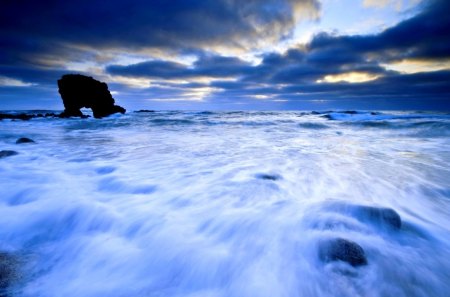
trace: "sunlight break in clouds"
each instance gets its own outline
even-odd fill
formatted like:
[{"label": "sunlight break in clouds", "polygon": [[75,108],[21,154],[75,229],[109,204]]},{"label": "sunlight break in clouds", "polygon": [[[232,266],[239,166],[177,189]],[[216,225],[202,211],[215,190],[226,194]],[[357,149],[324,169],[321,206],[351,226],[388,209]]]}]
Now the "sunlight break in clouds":
[{"label": "sunlight break in clouds", "polygon": [[404,8],[409,8],[417,4],[423,0],[364,0],[363,5],[367,7],[384,8],[388,6],[394,6],[396,10],[401,10]]},{"label": "sunlight break in clouds", "polygon": [[377,75],[363,72],[348,72],[350,73],[345,73],[334,75],[327,75],[322,79],[315,81],[318,83],[337,83],[341,82],[356,83],[361,83],[371,81],[378,79],[381,75]]},{"label": "sunlight break in clouds", "polygon": [[411,74],[425,72],[430,72],[444,70],[450,70],[450,59],[438,60],[420,60],[408,59],[404,60],[387,64],[382,64],[383,67],[388,70],[391,70],[406,74]]}]

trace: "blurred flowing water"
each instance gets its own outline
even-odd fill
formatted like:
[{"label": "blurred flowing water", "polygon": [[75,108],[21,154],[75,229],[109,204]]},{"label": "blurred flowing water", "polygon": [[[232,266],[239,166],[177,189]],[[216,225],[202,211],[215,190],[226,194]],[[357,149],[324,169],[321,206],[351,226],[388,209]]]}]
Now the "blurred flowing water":
[{"label": "blurred flowing water", "polygon": [[[4,292],[4,296],[38,296],[71,297],[110,296],[114,297],[167,296],[211,297],[382,296],[410,297],[419,296],[450,296],[450,114],[403,112],[161,112],[122,114],[103,119],[66,119],[36,118],[29,121],[0,120],[0,150],[13,150],[19,154],[0,159],[0,252],[19,258],[16,275]],[[318,255],[318,243],[331,238],[345,238],[357,243],[365,250],[367,265],[354,267],[343,261],[323,262]],[[329,207],[334,203],[392,208],[401,216],[402,224],[400,230],[389,230],[356,217],[344,208]],[[37,143],[14,144],[19,137],[29,137]]]}]

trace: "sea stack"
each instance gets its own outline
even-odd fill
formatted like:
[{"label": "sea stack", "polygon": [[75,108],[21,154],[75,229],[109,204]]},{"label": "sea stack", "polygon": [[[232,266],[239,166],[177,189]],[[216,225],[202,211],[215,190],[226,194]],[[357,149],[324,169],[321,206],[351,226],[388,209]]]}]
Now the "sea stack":
[{"label": "sea stack", "polygon": [[108,89],[108,87],[106,83],[98,81],[91,77],[78,74],[68,74],[63,76],[58,81],[59,92],[61,96],[65,108],[64,112],[60,114],[60,117],[82,117],[84,116],[80,110],[82,108],[91,108],[95,118],[100,118],[108,116],[115,113],[125,113],[126,110],[121,106],[115,105],[115,101]]}]

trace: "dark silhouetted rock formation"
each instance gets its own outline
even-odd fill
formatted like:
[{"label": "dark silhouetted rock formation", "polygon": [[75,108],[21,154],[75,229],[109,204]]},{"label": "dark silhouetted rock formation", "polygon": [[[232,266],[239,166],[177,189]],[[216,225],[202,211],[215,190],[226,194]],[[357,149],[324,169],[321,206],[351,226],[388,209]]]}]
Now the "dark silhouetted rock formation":
[{"label": "dark silhouetted rock formation", "polygon": [[338,238],[320,242],[319,247],[319,256],[321,260],[325,262],[339,261],[343,261],[353,266],[359,266],[366,265],[367,261],[364,250],[356,243],[346,239]]},{"label": "dark silhouetted rock formation", "polygon": [[64,117],[84,117],[80,109],[83,108],[91,108],[95,118],[100,118],[108,116],[115,113],[125,113],[126,109],[114,104],[115,101],[108,89],[107,84],[96,80],[91,77],[77,74],[70,74],[62,76],[58,81],[59,92],[61,96],[65,108],[64,112],[59,116]]},{"label": "dark silhouetted rock formation", "polygon": [[29,138],[24,137],[20,137],[22,138],[17,139],[16,144],[31,143],[35,143],[35,141]]}]

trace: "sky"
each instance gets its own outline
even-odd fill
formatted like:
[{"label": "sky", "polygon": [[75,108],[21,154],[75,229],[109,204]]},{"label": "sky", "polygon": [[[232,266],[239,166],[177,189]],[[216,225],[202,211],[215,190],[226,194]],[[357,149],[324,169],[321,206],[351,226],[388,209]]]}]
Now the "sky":
[{"label": "sky", "polygon": [[25,109],[63,109],[56,82],[63,74],[74,73],[84,74],[107,83],[117,103],[129,110],[144,109],[169,110],[317,110],[340,109],[389,110],[450,110],[450,1],[446,0],[177,0],[129,0],[123,1],[83,0],[71,1],[49,0],[3,0],[0,12],[0,110]]}]

